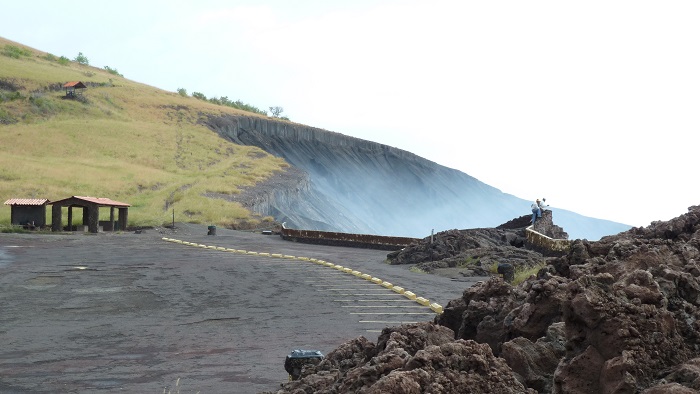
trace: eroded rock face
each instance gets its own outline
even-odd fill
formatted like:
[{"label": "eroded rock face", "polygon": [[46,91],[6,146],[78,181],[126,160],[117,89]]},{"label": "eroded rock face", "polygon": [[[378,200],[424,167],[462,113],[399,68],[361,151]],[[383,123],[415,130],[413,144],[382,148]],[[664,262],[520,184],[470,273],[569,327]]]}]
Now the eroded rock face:
[{"label": "eroded rock face", "polygon": [[[279,393],[304,392],[489,393],[504,392],[575,393],[696,393],[700,387],[700,207],[691,207],[688,213],[668,222],[655,222],[646,228],[638,228],[594,242],[577,240],[567,255],[549,260],[550,264],[537,275],[514,287],[497,277],[482,282],[464,291],[463,296],[450,302],[435,322],[385,329],[377,344],[349,347],[352,351],[318,366],[318,370],[287,386]],[[344,361],[349,367],[340,368]]]}]

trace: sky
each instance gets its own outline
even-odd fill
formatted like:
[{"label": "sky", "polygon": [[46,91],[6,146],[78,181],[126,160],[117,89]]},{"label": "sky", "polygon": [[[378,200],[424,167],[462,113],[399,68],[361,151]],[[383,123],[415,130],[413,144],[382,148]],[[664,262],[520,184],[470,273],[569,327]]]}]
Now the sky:
[{"label": "sky", "polygon": [[654,221],[671,219],[687,212],[687,207],[700,204],[697,147],[700,113],[700,1],[554,1],[380,0],[136,1],[102,2],[70,0],[0,1],[1,22],[0,36],[72,60],[81,52],[95,67],[109,66],[131,80],[173,92],[180,88],[210,97],[229,97],[265,110],[278,105],[292,121],[396,147],[470,175],[502,191],[527,200],[545,197],[550,206],[634,226],[646,226]]}]

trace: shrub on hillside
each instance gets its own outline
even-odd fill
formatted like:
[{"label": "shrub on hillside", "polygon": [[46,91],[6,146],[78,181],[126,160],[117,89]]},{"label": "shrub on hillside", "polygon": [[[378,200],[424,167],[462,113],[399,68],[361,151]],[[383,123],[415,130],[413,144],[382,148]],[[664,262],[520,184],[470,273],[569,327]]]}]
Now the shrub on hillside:
[{"label": "shrub on hillside", "polygon": [[3,55],[14,58],[18,59],[22,56],[31,56],[31,51],[15,46],[8,44],[6,44],[2,52]]},{"label": "shrub on hillside", "polygon": [[110,68],[109,66],[104,66],[104,69],[110,73],[118,76],[123,77],[123,75],[118,72],[117,69]]}]

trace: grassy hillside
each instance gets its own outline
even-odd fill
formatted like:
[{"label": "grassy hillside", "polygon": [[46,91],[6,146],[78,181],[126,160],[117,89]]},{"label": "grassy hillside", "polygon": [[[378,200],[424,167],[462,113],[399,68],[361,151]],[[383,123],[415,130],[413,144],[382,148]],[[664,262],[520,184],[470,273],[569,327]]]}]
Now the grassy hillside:
[{"label": "grassy hillside", "polygon": [[[139,226],[162,225],[171,221],[174,209],[177,221],[224,225],[257,219],[237,203],[203,197],[204,192],[235,194],[243,187],[253,185],[289,165],[255,147],[234,145],[197,123],[203,114],[243,113],[233,108],[220,106],[134,82],[108,71],[70,61],[0,38],[0,201],[12,198],[45,198],[56,200],[78,195],[105,197],[132,204],[129,214],[130,224]],[[61,86],[67,81],[81,81],[88,85],[80,100],[64,99],[65,93]],[[0,204],[0,224],[10,224],[10,208]]]}]

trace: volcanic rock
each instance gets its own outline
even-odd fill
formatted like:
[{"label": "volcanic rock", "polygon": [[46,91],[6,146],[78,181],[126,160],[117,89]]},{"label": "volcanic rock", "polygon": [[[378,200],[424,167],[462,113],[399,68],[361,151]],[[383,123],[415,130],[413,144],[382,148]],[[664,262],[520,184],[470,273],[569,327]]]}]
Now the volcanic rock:
[{"label": "volcanic rock", "polygon": [[[700,208],[694,205],[687,213],[667,222],[654,222],[646,228],[637,228],[593,242],[577,239],[565,255],[547,259],[548,266],[515,287],[496,276],[466,289],[461,297],[450,302],[433,322],[386,328],[375,345],[363,338],[351,342],[297,381],[288,383],[277,393],[380,393],[511,393],[696,393],[700,389]],[[436,249],[441,256],[456,255],[482,248],[505,247],[503,233],[481,229],[464,238],[464,231],[451,231],[444,246]],[[399,261],[421,261],[417,258],[405,250],[393,256]],[[425,252],[426,244],[414,246],[416,253]]]}]

